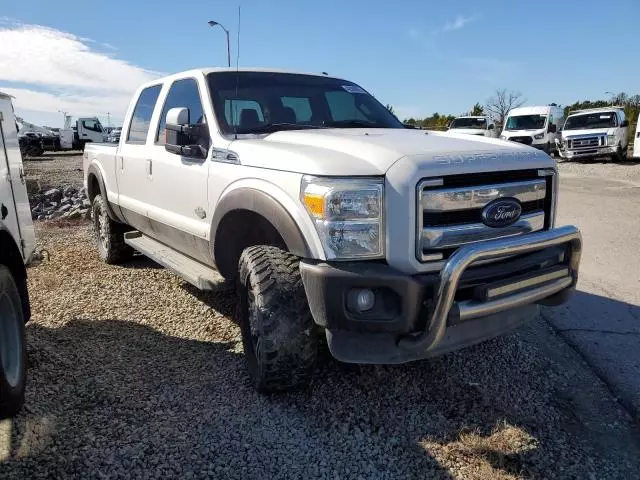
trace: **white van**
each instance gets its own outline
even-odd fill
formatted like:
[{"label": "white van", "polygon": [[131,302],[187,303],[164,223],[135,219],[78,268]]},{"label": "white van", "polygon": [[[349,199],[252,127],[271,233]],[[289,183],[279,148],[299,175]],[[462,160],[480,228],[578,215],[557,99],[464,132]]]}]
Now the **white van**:
[{"label": "white van", "polygon": [[634,144],[633,149],[633,157],[636,158],[640,158],[640,113],[638,116],[636,127]]},{"label": "white van", "polygon": [[570,112],[563,127],[560,145],[560,156],[565,159],[581,159],[585,160],[605,157],[609,157],[614,161],[620,162],[626,160],[629,140],[629,123],[625,116],[624,107],[618,106],[607,107],[574,111]]},{"label": "white van", "polygon": [[10,96],[0,92],[0,338],[0,419],[15,414],[23,405],[26,374],[26,353],[24,324],[30,318],[30,307],[27,286],[27,277],[25,265],[31,260],[35,247],[35,237],[25,182],[22,162],[17,133],[17,126]]},{"label": "white van", "polygon": [[457,133],[461,133],[475,135],[480,135],[488,137],[497,137],[494,123],[486,116],[461,116],[454,119],[451,123],[448,130]]},{"label": "white van", "polygon": [[564,112],[563,108],[555,106],[532,106],[528,107],[521,107],[513,109],[508,113],[500,139],[509,140],[528,145],[549,153],[556,150],[556,138],[560,138],[559,131],[564,122]]}]

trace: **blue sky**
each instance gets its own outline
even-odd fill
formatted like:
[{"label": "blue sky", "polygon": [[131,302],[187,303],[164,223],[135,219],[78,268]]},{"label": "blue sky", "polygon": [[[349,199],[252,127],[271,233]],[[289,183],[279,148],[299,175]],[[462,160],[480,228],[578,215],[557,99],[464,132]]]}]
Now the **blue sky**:
[{"label": "blue sky", "polygon": [[[503,87],[521,91],[529,104],[566,103],[588,98],[606,98],[605,91],[640,93],[640,63],[633,59],[640,40],[637,20],[640,16],[639,0],[621,0],[607,3],[575,1],[542,1],[524,3],[496,0],[490,2],[462,1],[457,2],[328,0],[323,2],[243,0],[242,9],[240,66],[260,66],[319,72],[324,71],[353,80],[372,92],[381,102],[393,104],[400,117],[422,116],[436,112],[457,114],[469,109],[476,102],[484,103],[495,89]],[[116,123],[123,115],[131,93],[139,83],[155,76],[200,66],[221,66],[227,62],[224,32],[205,23],[213,18],[231,30],[233,59],[236,55],[237,3],[205,1],[159,2],[114,1],[98,2],[33,1],[27,2],[4,2],[0,16],[0,89],[14,95],[18,113],[34,123],[61,124],[62,118],[57,109],[68,110],[72,115],[95,114],[105,119],[108,110]]]}]

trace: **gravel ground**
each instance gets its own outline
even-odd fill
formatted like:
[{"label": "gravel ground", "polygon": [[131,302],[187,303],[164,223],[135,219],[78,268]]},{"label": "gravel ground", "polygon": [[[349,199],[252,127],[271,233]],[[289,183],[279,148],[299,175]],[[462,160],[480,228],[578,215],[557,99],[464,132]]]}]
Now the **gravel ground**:
[{"label": "gravel ground", "polygon": [[270,397],[254,393],[246,378],[238,326],[231,320],[235,301],[233,293],[202,294],[144,257],[122,266],[108,266],[99,262],[86,224],[47,224],[38,224],[38,242],[51,256],[29,270],[34,317],[28,326],[30,376],[25,409],[15,420],[0,423],[0,478],[330,478],[482,478],[639,478],[640,441],[636,425],[582,360],[541,319],[512,334],[454,354],[402,366],[366,367],[342,365],[326,357],[311,388],[304,392]]},{"label": "gravel ground", "polygon": [[81,152],[46,152],[41,157],[31,158],[24,160],[24,167],[27,184],[28,189],[30,193],[40,193],[50,188],[72,185],[77,188],[81,188],[83,184],[82,156]]},{"label": "gravel ground", "polygon": [[640,159],[630,159],[626,162],[622,163],[614,163],[607,161],[563,161],[559,158],[558,167],[561,177],[603,177],[625,181],[640,185]]}]

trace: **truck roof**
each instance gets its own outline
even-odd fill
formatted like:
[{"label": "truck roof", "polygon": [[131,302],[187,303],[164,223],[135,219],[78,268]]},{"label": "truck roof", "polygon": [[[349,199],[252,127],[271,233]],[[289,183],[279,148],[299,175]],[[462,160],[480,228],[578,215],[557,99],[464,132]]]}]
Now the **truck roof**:
[{"label": "truck roof", "polygon": [[553,109],[562,109],[561,107],[545,105],[541,106],[530,106],[514,108],[510,110],[508,115],[517,114],[521,115],[540,114],[547,114]]},{"label": "truck roof", "polygon": [[602,107],[583,109],[570,111],[568,115],[580,114],[600,112],[608,112],[616,110],[620,110],[624,111],[624,107],[622,106],[609,106],[607,107]]},{"label": "truck roof", "polygon": [[316,72],[305,72],[279,69],[255,67],[244,67],[236,69],[235,67],[203,67],[180,72],[155,79],[155,80],[148,82],[140,87],[143,88],[163,82],[170,81],[176,78],[191,74],[202,74],[207,75],[212,73],[229,72],[255,72],[276,73],[289,74],[308,75],[328,78],[341,79],[343,78]]}]

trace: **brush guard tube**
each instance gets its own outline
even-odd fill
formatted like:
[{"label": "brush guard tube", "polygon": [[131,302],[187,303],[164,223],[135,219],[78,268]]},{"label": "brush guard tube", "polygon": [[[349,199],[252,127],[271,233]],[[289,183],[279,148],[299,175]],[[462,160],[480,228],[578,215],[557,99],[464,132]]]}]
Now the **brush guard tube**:
[{"label": "brush guard tube", "polygon": [[437,346],[443,338],[446,330],[449,312],[454,305],[454,299],[462,274],[475,262],[513,255],[524,254],[547,248],[566,244],[570,246],[569,271],[570,278],[565,277],[544,285],[498,299],[482,302],[465,301],[457,304],[461,319],[469,319],[494,314],[538,301],[562,290],[577,282],[582,246],[582,238],[579,230],[573,226],[565,226],[553,230],[538,232],[516,237],[481,242],[461,247],[452,254],[440,272],[434,302],[427,329],[419,333],[401,337],[397,344],[401,349],[427,352]]}]

